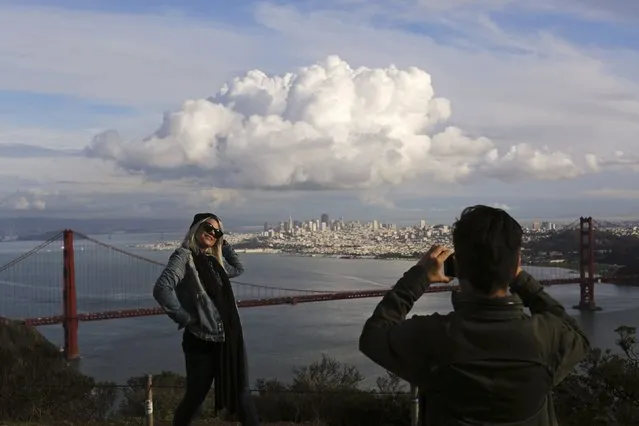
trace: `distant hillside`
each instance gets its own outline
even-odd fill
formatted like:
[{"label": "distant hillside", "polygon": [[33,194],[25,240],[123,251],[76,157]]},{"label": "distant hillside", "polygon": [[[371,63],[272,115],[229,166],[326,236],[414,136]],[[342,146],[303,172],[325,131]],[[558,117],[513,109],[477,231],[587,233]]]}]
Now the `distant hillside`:
[{"label": "distant hillside", "polygon": [[5,420],[9,419],[27,421],[47,420],[46,424],[74,424],[90,424],[92,420],[102,419],[115,403],[115,394],[106,387],[98,388],[95,380],[82,374],[75,369],[68,367],[58,348],[39,333],[36,328],[0,317],[0,387],[3,391],[0,395],[0,424],[6,424]]},{"label": "distant hillside", "polygon": [[[607,231],[597,231],[595,234],[595,262],[603,264],[622,265],[622,268],[617,271],[617,274],[632,274],[639,273],[639,238],[630,236],[619,236]],[[558,252],[565,253],[567,258],[574,260],[578,260],[579,234],[579,230],[569,230],[556,233],[536,241],[527,244],[525,247],[534,252]]]},{"label": "distant hillside", "polygon": [[42,240],[64,229],[71,229],[89,234],[102,234],[122,232],[131,233],[151,233],[183,231],[190,223],[190,218],[178,219],[136,218],[131,219],[113,218],[98,218],[76,219],[72,218],[20,217],[18,218],[0,218],[0,235],[17,236],[21,240]]},{"label": "distant hillside", "polygon": [[524,246],[532,251],[547,252],[557,251],[564,253],[574,252],[578,251],[579,243],[579,232],[575,230],[570,230],[566,231],[560,231],[534,241],[528,243]]},{"label": "distant hillside", "polygon": [[19,235],[17,239],[17,241],[45,241],[57,235],[61,231],[49,231],[51,232],[40,233],[36,233],[24,235]]},{"label": "distant hillside", "polygon": [[[192,215],[188,215],[178,218],[79,218],[45,217],[32,215],[26,216],[20,217],[0,217],[0,236],[17,236],[22,240],[39,240],[41,236],[61,231],[65,229],[71,229],[88,234],[129,233],[160,233],[185,232],[192,220]],[[224,221],[227,231],[235,231],[239,225],[230,218]]]}]

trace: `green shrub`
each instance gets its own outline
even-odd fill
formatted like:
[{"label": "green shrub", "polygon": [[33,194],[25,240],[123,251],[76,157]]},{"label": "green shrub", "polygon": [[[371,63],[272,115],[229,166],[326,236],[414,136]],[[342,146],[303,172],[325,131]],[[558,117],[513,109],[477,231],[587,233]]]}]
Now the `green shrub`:
[{"label": "green shrub", "polygon": [[[164,371],[157,375],[153,376],[153,404],[154,418],[160,421],[171,421],[175,409],[183,397],[185,390],[185,377],[172,372]],[[118,416],[124,418],[140,418],[145,416],[145,403],[146,399],[145,392],[147,376],[139,376],[128,379],[127,383],[127,387],[124,391],[124,398],[119,406]],[[200,409],[200,415],[209,418],[213,417],[214,413],[214,409],[213,390],[211,389]]]},{"label": "green shrub", "polygon": [[377,389],[361,390],[361,384],[364,378],[354,366],[340,363],[323,354],[321,360],[304,367],[295,369],[292,383],[286,384],[273,379],[267,380],[258,380],[257,387],[256,403],[263,421],[317,422],[331,426],[350,425],[354,426],[375,424],[380,426],[409,424],[409,397],[405,393],[400,379],[390,374],[377,380]]},{"label": "green shrub", "polygon": [[[32,328],[0,319],[0,424],[9,421],[46,421],[53,425],[63,420],[73,424],[87,425],[104,419],[113,407],[117,389],[110,383],[98,383],[68,366],[57,349]],[[256,382],[254,399],[263,422],[311,422],[328,426],[410,425],[410,400],[405,383],[392,374],[377,378],[375,389],[362,389],[363,376],[356,368],[322,355],[321,359],[304,367],[296,368],[290,384],[273,379],[261,379]],[[619,354],[594,348],[586,359],[554,391],[556,409],[560,424],[564,426],[627,426],[639,424],[639,362],[637,334],[635,327],[617,327]],[[153,376],[154,416],[158,423],[169,422],[184,392],[185,378],[169,371]],[[143,424],[146,376],[130,378],[122,394],[123,399],[111,419],[121,424]],[[214,415],[214,396],[212,390],[201,408],[203,418],[212,419]]]},{"label": "green shrub", "polygon": [[637,342],[636,327],[621,326],[614,331],[618,334],[617,344],[621,350],[621,354],[607,350],[593,349],[589,355],[569,377],[556,389],[555,396],[556,408],[561,425],[568,426],[590,425],[595,426],[619,426],[639,424],[639,360],[636,352]]},{"label": "green shrub", "polygon": [[98,383],[93,378],[83,375],[67,364],[56,347],[44,338],[35,328],[27,326],[15,321],[0,318],[0,421],[10,420],[19,421],[64,420],[87,422],[103,419],[114,404],[116,391],[112,383]]}]

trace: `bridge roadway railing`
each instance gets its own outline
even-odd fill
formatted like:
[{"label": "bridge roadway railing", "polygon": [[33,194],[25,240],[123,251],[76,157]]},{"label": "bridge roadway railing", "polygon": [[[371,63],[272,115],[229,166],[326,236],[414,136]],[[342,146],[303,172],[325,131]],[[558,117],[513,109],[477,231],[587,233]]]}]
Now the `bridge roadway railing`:
[{"label": "bridge roadway railing", "polygon": [[[282,305],[294,305],[308,303],[333,301],[368,298],[381,298],[387,293],[388,289],[377,289],[373,290],[346,291],[317,293],[278,297],[256,298],[236,301],[239,308],[263,307]],[[165,312],[157,306],[152,308],[115,310],[87,313],[78,313],[76,317],[77,321],[87,322],[123,318],[129,318],[161,315]],[[58,315],[36,318],[30,318],[23,320],[26,324],[34,326],[60,324],[65,322],[65,315]],[[581,283],[580,277],[558,279],[540,280],[540,283],[546,286],[577,284]],[[635,280],[639,280],[638,275],[623,277],[602,277],[596,279],[597,283],[608,284]],[[433,285],[425,293],[436,293],[453,291],[458,287],[455,285]]]},{"label": "bridge roadway railing", "polygon": [[[33,326],[63,323],[65,338],[65,351],[70,360],[79,356],[77,328],[79,322],[160,315],[164,312],[150,300],[150,288],[145,284],[155,280],[165,264],[101,242],[81,233],[75,234],[78,239],[77,254],[72,230],[65,230],[0,268],[1,276],[13,291],[15,300],[19,280],[26,276],[36,284],[24,286],[35,289],[33,300],[40,300],[42,292],[47,292],[49,300],[45,305],[53,307],[62,305],[62,313],[55,310],[24,315],[21,320]],[[388,292],[388,288],[350,291],[328,291],[282,288],[238,282],[233,283],[241,288],[250,290],[249,294],[236,293],[237,303],[240,308],[261,307],[368,298],[379,298]],[[581,295],[579,309],[594,310],[594,283],[639,281],[638,277],[599,277],[595,275],[592,257],[584,255],[580,262],[579,275],[567,276],[565,269],[560,277],[539,277],[544,285],[581,284]],[[86,295],[88,283],[97,282],[105,273],[114,274],[107,285],[94,287],[91,295]],[[89,300],[92,306],[82,313],[78,307],[76,278],[80,284],[81,302]],[[456,286],[436,285],[428,289],[429,293],[444,292],[454,290]],[[591,253],[592,244],[581,241],[582,252]],[[100,303],[102,297],[106,300],[118,300],[112,308]],[[63,264],[58,274],[53,273],[55,266]],[[63,262],[59,262],[57,256],[61,248]],[[50,285],[54,280],[60,280],[59,285]],[[128,300],[141,304],[132,306]],[[126,302],[120,304],[119,297]],[[40,252],[43,256],[33,256]],[[31,263],[22,261],[32,259]],[[59,244],[62,236],[62,248]],[[61,292],[62,300],[58,301]]]}]

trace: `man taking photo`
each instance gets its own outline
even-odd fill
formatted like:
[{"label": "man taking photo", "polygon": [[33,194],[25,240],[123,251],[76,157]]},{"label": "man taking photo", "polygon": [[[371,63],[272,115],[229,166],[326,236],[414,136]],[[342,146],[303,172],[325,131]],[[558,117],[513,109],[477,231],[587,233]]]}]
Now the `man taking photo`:
[{"label": "man taking photo", "polygon": [[[521,268],[522,228],[509,214],[500,209],[480,205],[464,209],[453,230],[453,250],[435,245],[410,269],[384,297],[364,326],[359,343],[361,352],[379,365],[420,388],[422,402],[421,425],[479,425],[540,426],[557,425],[551,392],[587,354],[590,348],[589,341],[575,321],[566,312],[562,305],[545,292],[541,284]],[[453,254],[460,286],[458,291],[452,293],[453,312],[445,315],[435,314],[405,319],[408,312],[431,284],[451,282],[453,278],[444,275],[444,262]],[[529,308],[530,316],[523,310]]]}]

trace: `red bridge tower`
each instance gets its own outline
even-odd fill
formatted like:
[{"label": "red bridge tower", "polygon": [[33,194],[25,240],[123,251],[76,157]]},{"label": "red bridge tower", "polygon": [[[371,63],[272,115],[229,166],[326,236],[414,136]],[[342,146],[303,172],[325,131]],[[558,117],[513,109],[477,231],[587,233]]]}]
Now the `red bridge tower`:
[{"label": "red bridge tower", "polygon": [[63,250],[63,318],[64,340],[64,354],[66,359],[70,361],[80,358],[78,339],[78,321],[74,256],[74,238],[73,231],[68,229],[63,231],[63,239],[64,243]]},{"label": "red bridge tower", "polygon": [[580,300],[579,304],[573,308],[588,311],[596,311],[602,309],[596,306],[594,297],[595,277],[594,252],[594,234],[592,217],[580,217],[579,251],[580,265]]}]

